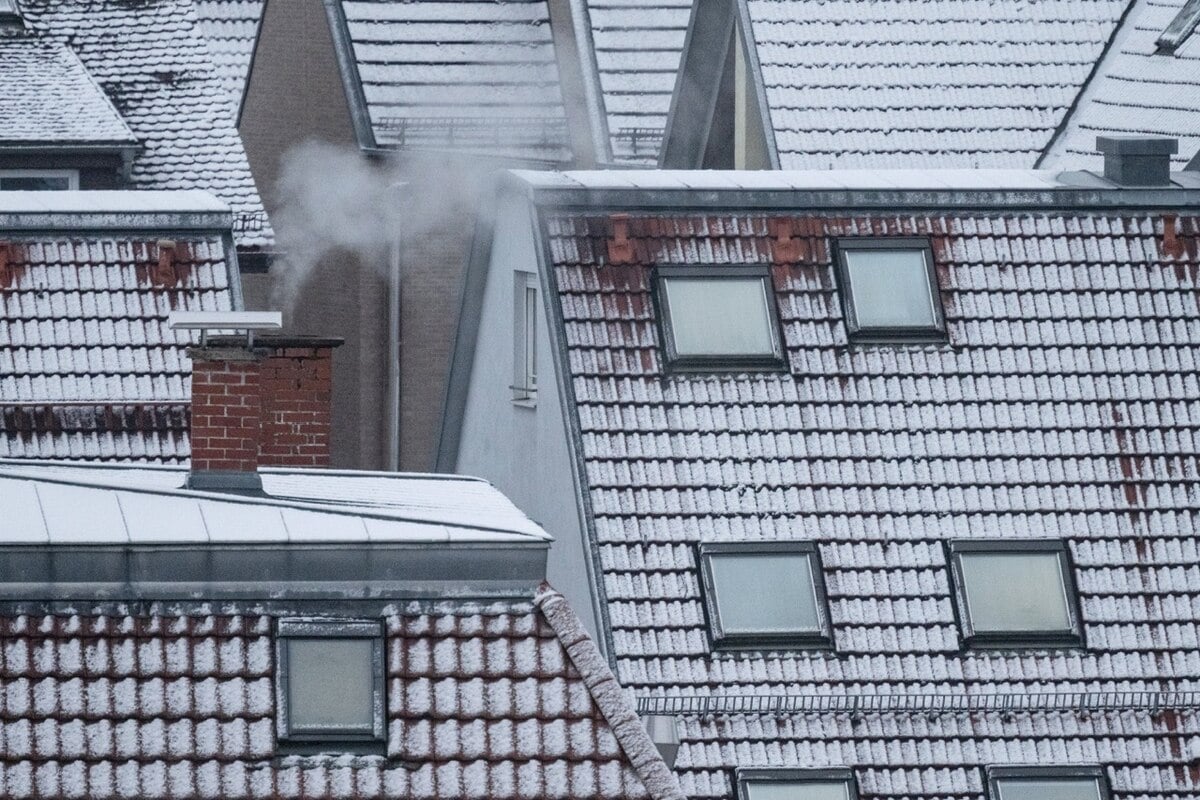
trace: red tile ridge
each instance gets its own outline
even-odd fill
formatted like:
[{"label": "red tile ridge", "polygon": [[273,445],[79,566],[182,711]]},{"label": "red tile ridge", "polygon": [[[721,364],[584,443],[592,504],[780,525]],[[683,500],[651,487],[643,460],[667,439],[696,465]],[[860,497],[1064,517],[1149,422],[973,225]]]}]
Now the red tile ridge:
[{"label": "red tile ridge", "polygon": [[631,703],[590,636],[563,596],[548,583],[544,581],[539,587],[534,602],[564,647],[570,660],[580,674],[589,693],[612,730],[618,742],[649,795],[653,800],[687,800],[675,775],[663,760]]}]

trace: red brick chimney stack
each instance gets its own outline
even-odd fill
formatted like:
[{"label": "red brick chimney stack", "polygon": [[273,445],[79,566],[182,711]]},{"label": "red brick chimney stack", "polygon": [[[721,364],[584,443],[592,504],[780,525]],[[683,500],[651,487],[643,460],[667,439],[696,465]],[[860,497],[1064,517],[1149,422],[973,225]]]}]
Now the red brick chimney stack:
[{"label": "red brick chimney stack", "polygon": [[190,488],[245,492],[262,491],[257,469],[262,466],[327,467],[330,462],[332,352],[343,340],[335,339],[271,335],[259,335],[248,348],[245,337],[211,337],[204,345],[188,350],[193,364],[191,402],[191,472],[187,483]]}]

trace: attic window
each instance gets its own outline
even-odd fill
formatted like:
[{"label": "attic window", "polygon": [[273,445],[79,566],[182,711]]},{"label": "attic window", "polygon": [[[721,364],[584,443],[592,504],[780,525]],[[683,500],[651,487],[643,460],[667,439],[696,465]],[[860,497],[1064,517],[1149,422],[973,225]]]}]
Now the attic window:
[{"label": "attic window", "polygon": [[45,170],[31,169],[29,170],[0,170],[0,191],[56,191],[79,190],[79,172],[75,170]]},{"label": "attic window", "polygon": [[738,800],[857,800],[858,795],[853,774],[849,768],[837,769],[742,769],[737,772]]},{"label": "attic window", "polygon": [[944,323],[931,251],[928,241],[921,239],[840,239],[837,243],[840,280],[849,331],[852,338],[865,341],[880,341],[941,339],[944,335]]},{"label": "attic window", "polygon": [[764,267],[707,268],[663,268],[657,271],[657,298],[662,320],[667,360],[672,367],[686,369],[735,369],[780,367],[782,363],[782,350],[779,338],[774,299],[768,270]]},{"label": "attic window", "polygon": [[332,745],[355,751],[359,745],[382,742],[385,736],[384,707],[383,643],[381,625],[377,621],[286,619],[279,621],[277,633],[277,732],[279,740],[328,750]]},{"label": "attic window", "polygon": [[968,645],[1070,646],[1082,642],[1073,582],[1065,545],[1058,541],[1006,541],[951,542],[951,564],[955,582],[964,637]]},{"label": "attic window", "polygon": [[710,543],[701,545],[700,558],[705,599],[715,646],[734,648],[777,646],[806,647],[828,645],[831,641],[819,555],[814,545],[807,542],[773,542],[769,543]]},{"label": "attic window", "polygon": [[993,767],[988,770],[989,800],[1109,800],[1110,793],[1102,768],[1090,767]]}]

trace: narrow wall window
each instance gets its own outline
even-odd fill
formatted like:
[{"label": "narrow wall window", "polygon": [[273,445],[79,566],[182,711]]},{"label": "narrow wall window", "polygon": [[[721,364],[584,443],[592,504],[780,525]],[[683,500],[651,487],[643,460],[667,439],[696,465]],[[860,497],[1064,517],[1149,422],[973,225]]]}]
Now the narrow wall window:
[{"label": "narrow wall window", "polygon": [[381,625],[378,621],[283,619],[277,623],[277,734],[280,741],[316,745],[324,748],[382,741],[385,737],[384,710],[383,639]]},{"label": "narrow wall window", "polygon": [[1064,543],[1057,541],[1005,541],[960,541],[950,543],[951,563],[964,638],[968,645],[1066,646],[1082,643],[1074,584]]},{"label": "narrow wall window", "polygon": [[852,771],[847,768],[829,769],[738,769],[737,774],[737,784],[738,800],[858,800],[857,787]]},{"label": "narrow wall window", "polygon": [[837,251],[840,282],[849,333],[852,339],[877,342],[938,339],[944,336],[945,327],[929,241],[922,239],[838,239]]},{"label": "narrow wall window", "polygon": [[701,545],[700,556],[703,587],[715,646],[734,648],[785,646],[803,647],[828,645],[831,641],[819,556],[813,543],[801,542],[765,543],[718,543]]},{"label": "narrow wall window", "polygon": [[782,354],[772,286],[767,269],[758,267],[731,268],[662,268],[657,273],[657,295],[667,359],[672,367],[686,369],[742,369],[777,368],[782,365]]},{"label": "narrow wall window", "polygon": [[0,170],[0,191],[58,191],[77,190],[79,186],[79,174],[77,170]]},{"label": "narrow wall window", "polygon": [[988,769],[988,782],[989,800],[1110,800],[1110,790],[1102,768],[1098,766],[1058,767],[1015,766],[1011,767],[992,767]]},{"label": "narrow wall window", "polygon": [[532,402],[536,400],[537,384],[537,337],[538,300],[537,277],[534,273],[516,272],[514,286],[514,374],[512,388],[514,401]]}]

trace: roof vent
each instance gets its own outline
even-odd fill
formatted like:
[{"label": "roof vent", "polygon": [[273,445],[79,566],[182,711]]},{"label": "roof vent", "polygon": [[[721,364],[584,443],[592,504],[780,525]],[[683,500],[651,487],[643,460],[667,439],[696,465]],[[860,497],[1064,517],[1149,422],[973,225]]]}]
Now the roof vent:
[{"label": "roof vent", "polygon": [[649,736],[661,755],[668,768],[674,768],[678,751],[680,747],[680,739],[675,716],[655,714],[644,716],[644,722]]},{"label": "roof vent", "polygon": [[1179,144],[1177,139],[1160,137],[1123,136],[1119,137],[1102,136],[1097,138],[1096,148],[1104,155],[1104,177],[1121,186],[1170,186],[1170,156],[1178,152]]},{"label": "roof vent", "polygon": [[1161,54],[1174,54],[1178,48],[1184,44],[1194,31],[1200,21],[1200,0],[1189,0],[1178,13],[1156,41],[1156,53]]}]

